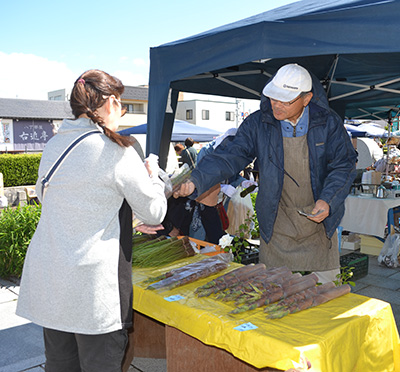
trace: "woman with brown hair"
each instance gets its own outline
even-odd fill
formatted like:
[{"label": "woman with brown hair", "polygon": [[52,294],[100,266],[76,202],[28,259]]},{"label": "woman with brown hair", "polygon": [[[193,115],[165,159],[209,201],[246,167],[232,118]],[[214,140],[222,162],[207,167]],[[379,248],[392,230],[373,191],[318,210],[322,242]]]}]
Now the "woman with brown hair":
[{"label": "woman with brown hair", "polygon": [[[82,74],[76,81],[72,90],[70,103],[75,120],[64,120],[57,134],[48,142],[42,156],[36,190],[42,205],[41,218],[28,250],[24,266],[17,309],[17,314],[44,327],[44,336],[47,372],[120,371],[127,341],[127,329],[132,325],[132,269],[131,262],[132,240],[132,214],[145,224],[156,225],[163,220],[167,207],[163,183],[158,177],[153,165],[145,165],[131,145],[133,139],[117,134],[118,121],[124,112],[120,99],[124,89],[121,81],[102,71],[92,69]],[[65,149],[73,147],[54,172],[42,183],[42,179],[62,155]],[[73,143],[82,136],[83,140],[74,146]],[[47,192],[42,195],[43,184]]]}]

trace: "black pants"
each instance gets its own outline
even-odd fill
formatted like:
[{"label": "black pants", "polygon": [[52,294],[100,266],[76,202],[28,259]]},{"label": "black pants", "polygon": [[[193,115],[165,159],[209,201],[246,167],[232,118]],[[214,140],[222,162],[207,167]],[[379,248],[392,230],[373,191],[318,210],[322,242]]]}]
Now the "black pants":
[{"label": "black pants", "polygon": [[121,330],[105,334],[93,335],[87,335],[70,333],[45,328],[43,329],[44,337],[46,362],[45,367],[45,372],[121,372],[122,363],[128,340],[127,330]]},{"label": "black pants", "polygon": [[215,244],[219,244],[219,240],[225,233],[222,228],[222,224],[216,207],[202,206],[205,208],[200,208],[200,214],[203,226],[205,230],[206,234],[206,241]]},{"label": "black pants", "polygon": [[215,244],[218,244],[220,239],[225,233],[222,228],[222,224],[218,212],[216,208],[203,205],[201,205],[194,200],[191,200],[187,198],[170,198],[168,201],[168,209],[166,217],[163,222],[164,230],[159,230],[158,235],[168,235],[171,230],[174,227],[178,229],[182,235],[189,236],[191,223],[193,218],[193,215],[196,205],[198,206],[201,219],[206,235],[205,241]]}]

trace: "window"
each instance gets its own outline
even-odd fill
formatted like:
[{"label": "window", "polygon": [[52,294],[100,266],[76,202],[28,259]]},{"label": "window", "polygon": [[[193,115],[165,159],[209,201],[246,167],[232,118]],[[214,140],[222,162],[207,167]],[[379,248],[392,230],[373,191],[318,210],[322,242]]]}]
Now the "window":
[{"label": "window", "polygon": [[61,101],[63,97],[61,95],[57,95],[55,96],[51,96],[50,95],[49,100]]},{"label": "window", "polygon": [[187,110],[186,111],[186,120],[193,120],[193,110],[191,109]]},{"label": "window", "polygon": [[234,121],[234,112],[226,111],[226,121]]},{"label": "window", "polygon": [[202,110],[202,120],[209,120],[209,110]]},{"label": "window", "polygon": [[133,106],[133,113],[144,113],[144,104],[140,103],[135,103],[131,106]]},{"label": "window", "polygon": [[127,107],[127,113],[134,114],[143,114],[144,112],[144,104],[140,103],[126,103],[122,102],[123,105]]}]

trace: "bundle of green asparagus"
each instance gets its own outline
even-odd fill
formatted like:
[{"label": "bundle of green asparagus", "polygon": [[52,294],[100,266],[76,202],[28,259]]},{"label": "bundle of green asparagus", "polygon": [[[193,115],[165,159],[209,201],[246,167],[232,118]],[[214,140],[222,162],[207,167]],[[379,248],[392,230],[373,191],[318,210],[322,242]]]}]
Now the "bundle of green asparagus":
[{"label": "bundle of green asparagus", "polygon": [[215,279],[196,289],[195,293],[200,297],[208,296],[211,294],[216,294],[216,298],[223,301],[231,301],[235,300],[242,295],[245,296],[259,290],[263,290],[278,283],[283,282],[284,278],[291,274],[291,271],[285,267],[266,269],[265,265],[261,263],[260,264],[243,266]]},{"label": "bundle of green asparagus", "polygon": [[278,291],[279,287],[285,283],[290,284],[294,283],[297,279],[301,277],[301,274],[296,274],[281,272],[283,273],[273,273],[267,276],[263,275],[264,276],[255,277],[253,282],[247,283],[241,286],[240,290],[235,292],[232,299],[235,301],[235,305],[239,305],[253,302],[260,299],[264,297],[268,294],[274,293]]},{"label": "bundle of green asparagus", "polygon": [[311,274],[303,276],[299,273],[292,273],[288,268],[284,267],[266,269],[264,264],[262,264],[244,266],[230,272],[215,279],[196,289],[195,293],[200,297],[215,295],[216,299],[223,301],[235,301],[236,308],[230,313],[237,314],[264,306],[267,306],[265,311],[268,312],[268,318],[271,319],[279,318],[286,315],[327,301],[349,292],[349,286],[343,286],[336,288],[333,282],[328,284],[317,286],[318,277],[314,274]]},{"label": "bundle of green asparagus", "polygon": [[176,260],[195,255],[195,252],[188,237],[186,236],[180,239],[176,237],[168,238],[165,235],[160,237],[142,241],[138,238],[134,241],[132,253],[132,265],[138,267],[157,267],[176,261]]},{"label": "bundle of green asparagus", "polygon": [[267,319],[278,319],[290,314],[313,307],[317,306],[346,294],[350,293],[350,286],[347,284],[341,285],[337,287],[331,282],[322,285],[307,289],[291,296],[290,296],[276,304],[267,306],[264,311],[268,313]]},{"label": "bundle of green asparagus", "polygon": [[152,290],[163,288],[169,290],[182,285],[190,283],[201,278],[207,277],[223,270],[229,266],[228,260],[225,256],[225,254],[221,254],[190,264],[186,265],[180,268],[172,270],[158,277],[149,280],[157,281],[146,288]]},{"label": "bundle of green asparagus", "polygon": [[224,301],[236,301],[236,304],[243,303],[248,299],[252,299],[254,300],[260,297],[262,293],[284,282],[288,276],[293,276],[289,269],[281,267],[283,268],[278,268],[270,269],[254,277],[247,281],[244,281],[236,285],[217,295],[217,299]]},{"label": "bundle of green asparagus", "polygon": [[314,296],[314,295],[323,293],[333,288],[335,288],[335,284],[333,282],[329,282],[322,285],[309,288],[300,292],[294,294],[274,303],[270,304],[265,307],[264,312],[269,313],[276,312],[274,311],[282,310],[288,307],[292,306],[301,301],[307,298]]},{"label": "bundle of green asparagus", "polygon": [[253,265],[255,264],[243,266],[232,271],[215,279],[196,289],[195,292],[199,297],[209,296],[211,294],[219,292],[224,290],[249,279],[258,273],[267,270],[264,264],[260,263],[260,264]]},{"label": "bundle of green asparagus", "polygon": [[303,276],[297,277],[295,273],[290,275],[288,280],[280,284],[276,283],[269,288],[263,291],[260,291],[259,295],[255,297],[255,299],[239,306],[233,310],[232,310],[231,314],[237,314],[246,311],[255,309],[259,307],[273,303],[296,293],[301,291],[315,286],[318,280],[317,276],[314,274],[310,274]]}]

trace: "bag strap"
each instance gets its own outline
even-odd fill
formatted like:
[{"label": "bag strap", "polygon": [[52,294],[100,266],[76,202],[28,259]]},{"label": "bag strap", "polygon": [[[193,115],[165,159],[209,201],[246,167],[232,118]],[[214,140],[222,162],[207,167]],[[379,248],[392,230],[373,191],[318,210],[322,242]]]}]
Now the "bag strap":
[{"label": "bag strap", "polygon": [[195,168],[195,165],[192,157],[190,152],[189,152],[187,148],[185,148],[187,154],[192,164],[192,167]]},{"label": "bag strap", "polygon": [[53,164],[47,173],[42,177],[41,182],[42,187],[41,192],[42,200],[44,199],[45,191],[49,185],[50,181],[62,163],[72,150],[76,146],[82,141],[89,136],[98,133],[102,132],[98,130],[93,130],[84,133],[78,137],[73,141],[67,147],[61,154]]}]

